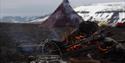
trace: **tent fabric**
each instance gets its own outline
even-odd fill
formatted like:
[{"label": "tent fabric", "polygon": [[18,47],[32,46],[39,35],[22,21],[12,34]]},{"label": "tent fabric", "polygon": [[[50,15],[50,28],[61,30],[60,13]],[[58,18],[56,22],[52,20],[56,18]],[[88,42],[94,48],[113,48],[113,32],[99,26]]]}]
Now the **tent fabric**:
[{"label": "tent fabric", "polygon": [[42,27],[49,28],[62,27],[70,27],[68,26],[73,27],[78,27],[79,23],[82,21],[83,21],[81,17],[77,14],[69,4],[69,1],[67,0],[63,0],[63,1],[55,11],[50,15],[48,19],[45,20],[47,21],[42,22],[41,25]]}]

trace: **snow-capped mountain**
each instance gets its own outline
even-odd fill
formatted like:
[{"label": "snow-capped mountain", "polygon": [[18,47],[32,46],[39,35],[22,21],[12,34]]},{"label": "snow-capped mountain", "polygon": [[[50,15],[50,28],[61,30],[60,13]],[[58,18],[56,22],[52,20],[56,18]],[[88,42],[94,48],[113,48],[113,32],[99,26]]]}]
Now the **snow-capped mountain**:
[{"label": "snow-capped mountain", "polygon": [[[112,2],[108,3],[101,3],[93,4],[86,6],[80,6],[73,9],[79,14],[77,15],[79,15],[86,21],[90,19],[92,17],[94,17],[90,20],[94,20],[93,21],[95,20],[98,21],[107,21],[108,20],[113,16],[114,12],[119,12],[119,18],[118,22],[122,22],[124,21],[121,21],[125,19],[124,15],[125,17],[125,2]],[[41,22],[41,23],[45,21],[48,17],[44,17],[46,18],[41,18],[31,21],[31,23],[40,22]],[[66,10],[70,10],[67,12],[71,12],[70,9],[71,8],[66,7],[64,7],[68,9]],[[73,16],[75,15],[71,15],[69,16]]]},{"label": "snow-capped mountain", "polygon": [[2,18],[1,16],[0,22],[9,23],[26,23],[37,18],[38,17],[40,16],[3,16]]},{"label": "snow-capped mountain", "polygon": [[42,23],[43,22],[47,19],[48,19],[49,16],[45,16],[47,17],[39,18],[28,22],[31,23]]},{"label": "snow-capped mountain", "polygon": [[[56,13],[55,17],[57,18],[64,15],[62,14],[65,14],[66,15],[67,13],[67,18],[72,19],[69,21],[74,20],[77,18],[78,18],[78,17],[75,13],[74,15],[75,11],[79,14],[78,15],[80,16],[86,21],[90,19],[93,21],[107,21],[112,18],[113,15],[118,13],[119,18],[118,18],[117,22],[125,22],[125,2],[118,2],[104,3],[99,3],[93,4],[86,6],[81,6],[74,8],[74,11],[69,4],[68,2],[67,4],[67,0],[64,0],[64,4],[62,4],[59,6],[61,7],[61,5],[62,5],[63,9],[62,10],[66,12],[59,11],[59,12],[54,11],[56,12]],[[48,19],[50,19],[50,16],[46,16],[46,17],[37,18],[37,19],[33,17],[27,18],[25,18],[25,21],[23,17],[21,20],[21,21],[16,20],[18,19],[12,19],[10,20],[11,19],[7,20],[9,19],[4,20],[5,21],[8,22],[12,21],[10,22],[14,23],[12,22],[17,23],[41,23],[47,20]],[[1,20],[0,21],[2,21],[4,21],[3,20]],[[57,14],[58,12],[58,16]],[[71,13],[72,12],[74,13]]]},{"label": "snow-capped mountain", "polygon": [[94,4],[87,6],[80,6],[74,9],[82,18],[86,21],[90,19],[94,21],[94,20],[99,21],[108,21],[112,16],[118,12],[117,16],[118,15],[119,16],[117,21],[120,22],[125,19],[125,2],[113,2],[109,3],[102,3]]},{"label": "snow-capped mountain", "polygon": [[74,9],[76,11],[88,11],[92,12],[103,11],[115,11],[120,10],[125,11],[125,2],[114,2],[110,3],[102,3],[94,4],[87,6],[80,6]]}]

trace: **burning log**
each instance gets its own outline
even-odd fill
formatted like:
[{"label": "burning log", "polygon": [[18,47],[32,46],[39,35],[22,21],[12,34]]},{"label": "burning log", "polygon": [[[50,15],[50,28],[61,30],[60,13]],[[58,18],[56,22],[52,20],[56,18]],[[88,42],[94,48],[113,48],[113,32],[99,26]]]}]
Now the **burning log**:
[{"label": "burning log", "polygon": [[[106,59],[104,58],[109,56],[109,54],[112,56],[114,56],[114,53],[117,52],[118,52],[117,46],[119,43],[113,39],[111,38],[109,38],[113,35],[109,33],[111,32],[106,29],[100,29],[96,28],[96,25],[95,28],[96,30],[90,28],[90,32],[88,29],[88,33],[86,30],[84,30],[85,28],[86,29],[86,27],[84,28],[84,26],[82,25],[81,26],[81,28],[79,28],[73,32],[66,38],[65,39],[64,41],[53,41],[49,42],[49,44],[51,43],[55,43],[56,45],[53,44],[53,45],[54,46],[50,48],[48,49],[52,49],[52,48],[55,50],[58,49],[60,50],[54,52],[52,53],[57,53],[58,51],[62,53],[61,54],[60,56],[63,58],[68,58],[73,57],[77,58],[82,57],[87,57],[87,54],[90,54],[93,59],[97,59],[99,60]],[[121,58],[125,57],[123,53],[124,53],[124,51],[120,53],[124,56],[121,56]],[[124,43],[124,41],[120,41],[120,43]],[[108,60],[106,61],[110,61],[112,60]],[[90,25],[88,26],[87,24],[88,28]],[[83,26],[83,31],[82,28],[82,27]],[[78,63],[77,60],[76,63]],[[53,48],[54,47],[55,47],[55,49]],[[113,51],[116,50],[115,52]],[[114,57],[109,57],[112,58]],[[71,61],[74,62],[76,61]],[[83,23],[85,23],[84,21]]]},{"label": "burning log", "polygon": [[[100,42],[97,42],[102,40],[106,39],[104,38],[108,36],[108,32],[104,30],[99,30],[94,33],[95,32],[90,31],[89,34],[91,34],[91,36],[87,36],[84,34],[85,35],[81,34],[79,36],[79,32],[81,32],[80,28],[74,32],[69,36],[68,35],[68,39],[67,37],[63,42],[57,42],[57,46],[58,44],[59,48],[63,48],[62,49],[66,51],[64,52],[63,50],[64,53],[69,52],[73,52],[81,50],[85,51],[83,50],[91,49],[90,45],[91,46],[95,48],[97,48],[101,51],[103,51],[103,52],[108,50],[109,49],[103,48],[101,47]],[[58,43],[63,43],[59,45]]]}]

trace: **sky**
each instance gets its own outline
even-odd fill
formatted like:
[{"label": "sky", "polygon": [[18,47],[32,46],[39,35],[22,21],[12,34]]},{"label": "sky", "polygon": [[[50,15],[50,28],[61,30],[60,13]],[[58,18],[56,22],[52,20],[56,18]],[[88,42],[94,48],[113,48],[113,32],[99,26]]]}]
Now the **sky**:
[{"label": "sky", "polygon": [[[43,15],[52,13],[58,6],[62,1],[63,0],[0,0],[0,16],[41,16]],[[92,4],[99,3],[114,2],[118,2],[125,1],[125,0],[69,0],[71,5],[73,8],[83,5]]]}]

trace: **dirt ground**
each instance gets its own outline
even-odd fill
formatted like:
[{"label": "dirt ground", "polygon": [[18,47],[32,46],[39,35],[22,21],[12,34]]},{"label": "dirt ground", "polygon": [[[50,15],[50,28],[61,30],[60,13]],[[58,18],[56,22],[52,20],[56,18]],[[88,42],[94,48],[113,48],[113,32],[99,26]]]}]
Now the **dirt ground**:
[{"label": "dirt ground", "polygon": [[115,28],[111,28],[113,34],[112,38],[114,38],[116,40],[125,40],[125,28],[113,27]]}]

